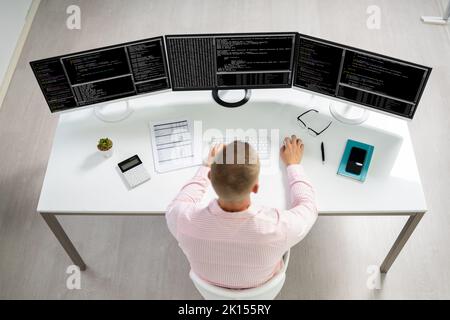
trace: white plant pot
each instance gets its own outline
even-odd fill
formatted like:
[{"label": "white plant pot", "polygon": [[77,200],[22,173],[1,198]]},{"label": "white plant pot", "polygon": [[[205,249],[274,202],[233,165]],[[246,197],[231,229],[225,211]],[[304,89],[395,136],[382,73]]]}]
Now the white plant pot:
[{"label": "white plant pot", "polygon": [[106,158],[110,158],[113,154],[113,146],[112,148],[108,149],[110,150],[104,151],[99,150],[100,153]]}]

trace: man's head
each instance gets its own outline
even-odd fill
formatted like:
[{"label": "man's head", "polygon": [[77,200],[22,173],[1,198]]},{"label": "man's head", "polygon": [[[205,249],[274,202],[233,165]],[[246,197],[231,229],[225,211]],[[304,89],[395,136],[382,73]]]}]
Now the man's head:
[{"label": "man's head", "polygon": [[258,178],[260,166],[257,153],[247,142],[235,141],[223,147],[221,151],[217,154],[211,166],[210,176],[213,187],[220,199],[230,202],[238,202],[247,198],[250,193],[258,191]]}]

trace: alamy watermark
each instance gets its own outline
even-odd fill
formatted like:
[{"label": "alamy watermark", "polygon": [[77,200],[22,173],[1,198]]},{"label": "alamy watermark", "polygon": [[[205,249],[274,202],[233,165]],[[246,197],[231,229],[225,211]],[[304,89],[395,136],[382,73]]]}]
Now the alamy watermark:
[{"label": "alamy watermark", "polygon": [[366,284],[367,288],[371,290],[380,290],[381,288],[381,276],[380,269],[378,265],[369,265],[366,270],[366,272],[370,275],[367,279]]},{"label": "alamy watermark", "polygon": [[66,27],[70,30],[75,30],[73,29],[80,30],[81,28],[81,10],[79,6],[77,5],[69,5],[66,9],[66,13],[69,15],[66,20]]},{"label": "alamy watermark", "polygon": [[[194,153],[203,155],[204,159],[208,154],[210,148],[217,144],[223,144],[227,145],[230,151],[226,153],[225,159],[222,158],[223,164],[256,164],[256,159],[252,157],[246,157],[246,146],[242,143],[236,144],[237,149],[235,153],[234,146],[231,142],[238,141],[247,143],[255,150],[259,157],[259,162],[265,169],[265,174],[278,172],[280,157],[280,129],[254,128],[229,128],[222,131],[216,128],[209,128],[204,130],[202,121],[193,121],[194,128],[192,133],[193,137],[202,137],[194,140],[193,145]],[[172,142],[177,142],[177,135],[172,135]],[[177,158],[176,153],[172,157]]]},{"label": "alamy watermark", "polygon": [[367,7],[366,12],[369,16],[368,16],[366,21],[366,25],[369,30],[379,30],[381,27],[381,9],[379,6],[375,5],[371,5]]},{"label": "alamy watermark", "polygon": [[81,272],[79,267],[75,265],[69,265],[66,270],[66,274],[70,274],[69,275],[66,280],[66,286],[68,290],[75,290],[73,289],[80,290],[81,288]]}]

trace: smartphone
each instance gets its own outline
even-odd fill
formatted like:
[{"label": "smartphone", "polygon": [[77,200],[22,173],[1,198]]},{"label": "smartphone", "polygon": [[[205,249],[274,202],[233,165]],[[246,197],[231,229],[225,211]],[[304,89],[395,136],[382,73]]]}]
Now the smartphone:
[{"label": "smartphone", "polygon": [[347,163],[346,168],[345,170],[350,173],[357,175],[360,175],[364,164],[367,152],[366,150],[356,147],[352,147]]}]

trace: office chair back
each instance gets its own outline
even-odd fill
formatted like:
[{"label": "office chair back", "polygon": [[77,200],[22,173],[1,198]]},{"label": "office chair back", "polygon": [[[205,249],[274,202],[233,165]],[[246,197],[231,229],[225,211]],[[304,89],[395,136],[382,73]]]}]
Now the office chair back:
[{"label": "office chair back", "polygon": [[287,251],[283,257],[284,265],[282,269],[271,279],[259,287],[247,289],[229,289],[215,286],[201,279],[191,270],[189,274],[192,281],[197,289],[205,300],[273,300],[280,292],[285,282],[287,266],[289,261],[290,251]]}]

